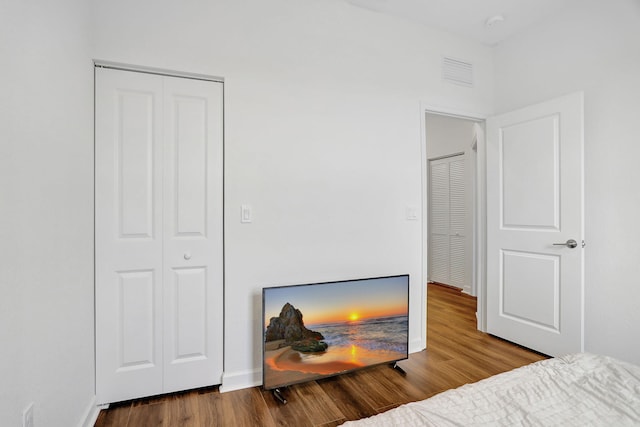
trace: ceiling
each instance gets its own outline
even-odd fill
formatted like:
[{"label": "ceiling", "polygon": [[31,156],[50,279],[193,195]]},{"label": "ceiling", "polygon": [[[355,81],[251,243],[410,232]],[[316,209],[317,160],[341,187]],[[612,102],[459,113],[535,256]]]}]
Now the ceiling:
[{"label": "ceiling", "polygon": [[[440,29],[454,34],[473,39],[487,45],[491,46],[519,33],[532,25],[573,4],[579,4],[578,0],[344,0],[355,6],[406,19]],[[505,20],[489,27],[485,24],[488,19],[497,15],[503,16]]]}]

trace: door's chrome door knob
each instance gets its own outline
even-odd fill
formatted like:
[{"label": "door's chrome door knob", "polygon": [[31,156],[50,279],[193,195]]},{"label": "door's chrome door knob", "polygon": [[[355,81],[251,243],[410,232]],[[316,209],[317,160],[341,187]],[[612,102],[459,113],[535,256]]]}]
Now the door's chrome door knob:
[{"label": "door's chrome door knob", "polygon": [[555,243],[552,245],[565,246],[572,249],[577,247],[578,246],[577,241],[573,239],[570,239],[563,243]]}]

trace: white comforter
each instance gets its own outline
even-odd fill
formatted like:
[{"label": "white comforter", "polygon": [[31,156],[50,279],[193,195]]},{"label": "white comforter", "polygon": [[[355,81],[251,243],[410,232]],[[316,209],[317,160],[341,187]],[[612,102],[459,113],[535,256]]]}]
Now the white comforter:
[{"label": "white comforter", "polygon": [[588,354],[577,354],[546,360],[529,365],[442,393],[425,400],[404,405],[373,417],[342,424],[348,427],[379,426],[436,426],[440,427],[461,426],[512,426],[516,425],[541,426],[640,426],[640,367],[607,357]]}]

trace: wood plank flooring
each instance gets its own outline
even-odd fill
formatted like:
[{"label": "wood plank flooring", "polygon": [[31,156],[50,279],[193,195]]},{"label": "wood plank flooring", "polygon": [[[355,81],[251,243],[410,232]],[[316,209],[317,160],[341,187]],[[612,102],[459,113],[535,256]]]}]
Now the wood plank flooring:
[{"label": "wood plank flooring", "polygon": [[284,391],[289,402],[285,406],[277,402],[270,393],[257,387],[222,394],[214,387],[115,404],[100,413],[95,427],[148,427],[165,426],[169,427],[256,426],[337,426],[344,422],[374,415],[408,402],[424,399],[445,390],[452,388],[543,359],[545,356],[477,331],[475,314],[476,299],[451,288],[433,284],[428,284],[427,350],[409,355],[409,359],[398,363],[407,373],[403,375],[387,366],[379,366],[340,376],[291,386]]}]

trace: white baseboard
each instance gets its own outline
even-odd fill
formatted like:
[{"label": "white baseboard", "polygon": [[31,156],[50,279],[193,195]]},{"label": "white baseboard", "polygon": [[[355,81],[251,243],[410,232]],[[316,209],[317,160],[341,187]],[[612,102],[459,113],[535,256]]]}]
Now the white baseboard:
[{"label": "white baseboard", "polygon": [[232,373],[224,372],[222,378],[222,383],[219,389],[221,393],[258,386],[262,385],[262,371],[258,369],[243,371]]},{"label": "white baseboard", "polygon": [[79,427],[93,427],[95,424],[101,410],[108,408],[108,405],[102,405],[98,406],[96,403],[96,398],[97,397],[93,396],[86,409],[81,420]]}]

